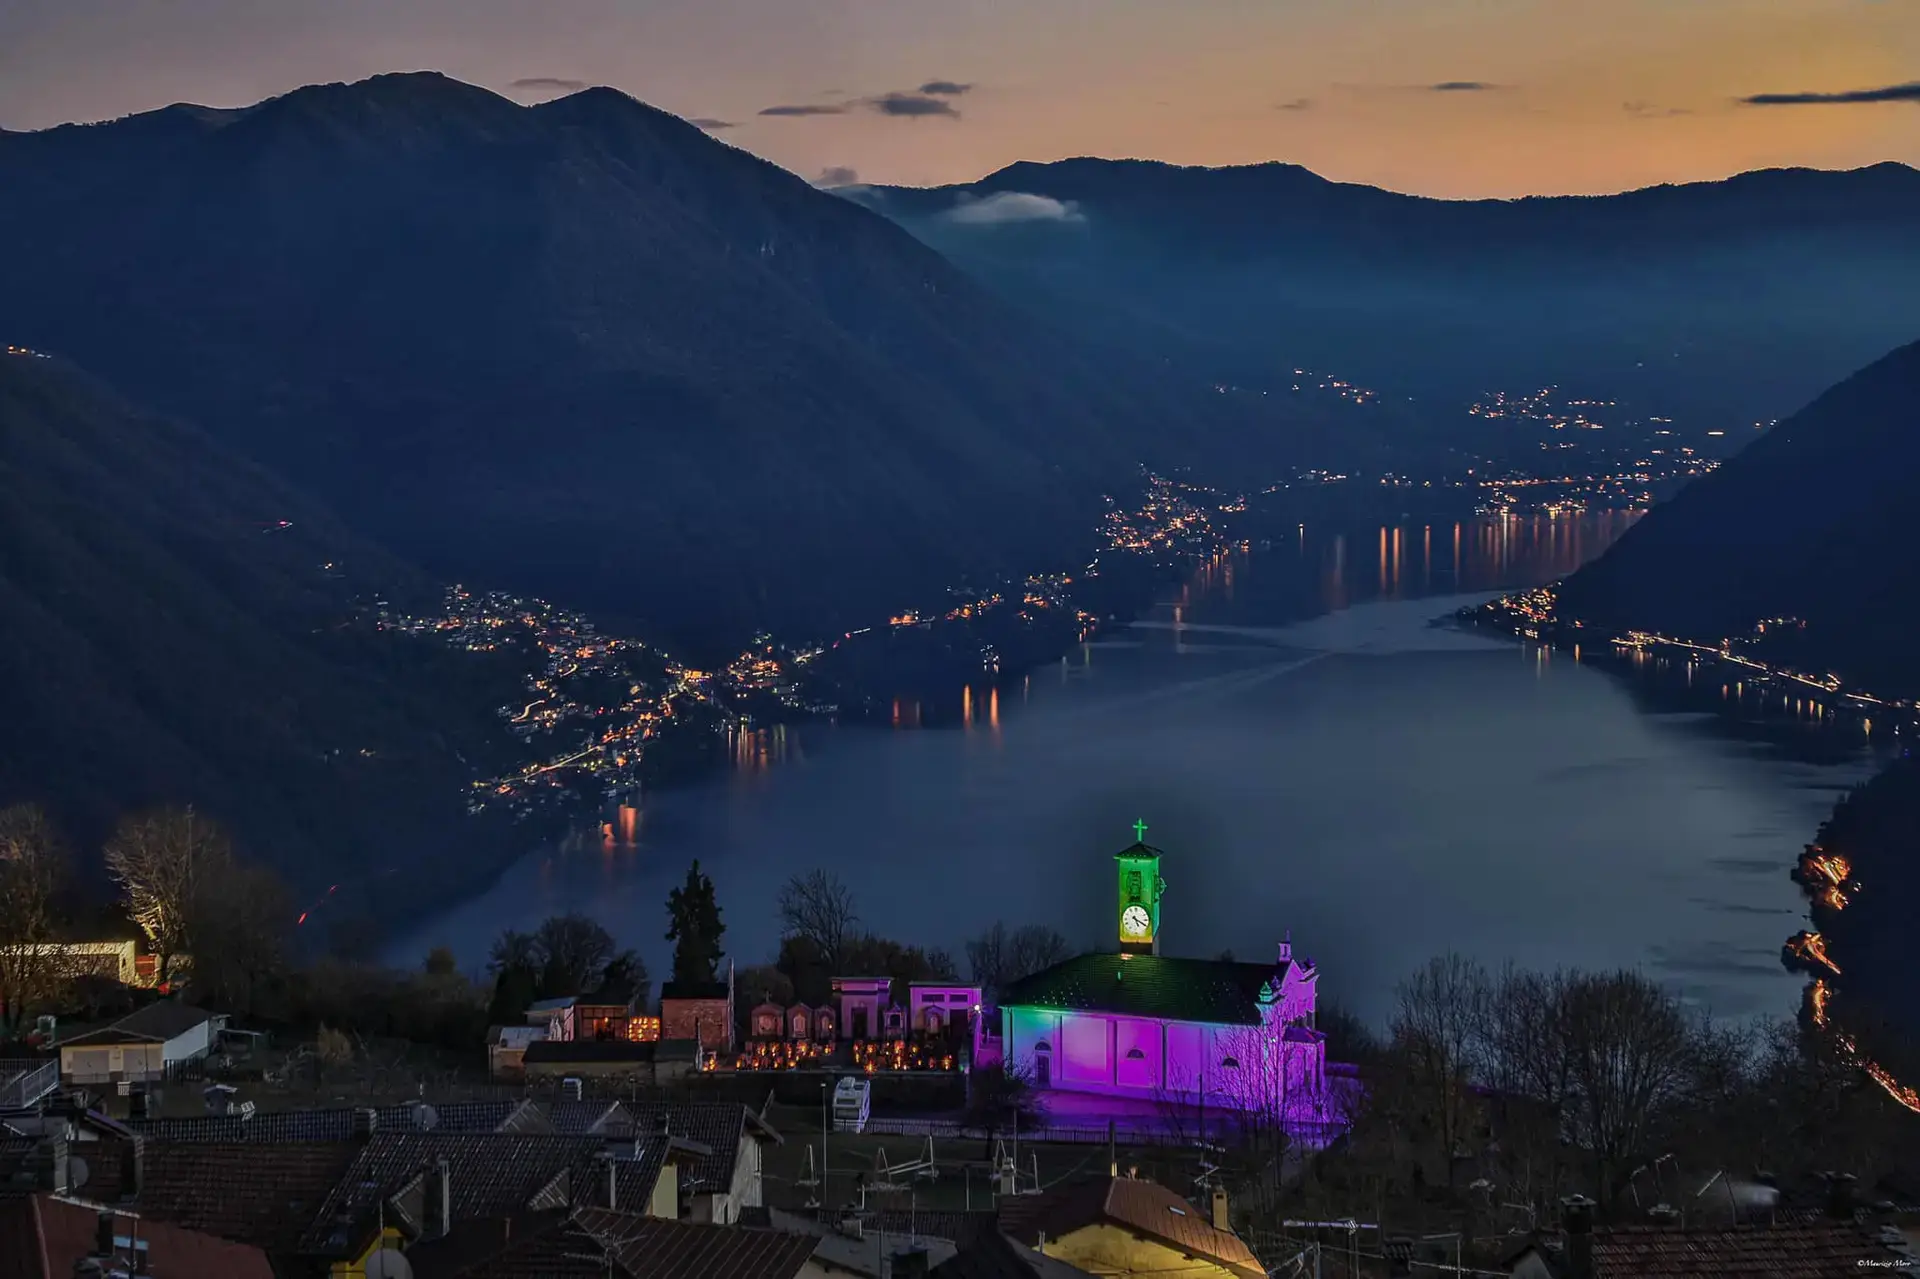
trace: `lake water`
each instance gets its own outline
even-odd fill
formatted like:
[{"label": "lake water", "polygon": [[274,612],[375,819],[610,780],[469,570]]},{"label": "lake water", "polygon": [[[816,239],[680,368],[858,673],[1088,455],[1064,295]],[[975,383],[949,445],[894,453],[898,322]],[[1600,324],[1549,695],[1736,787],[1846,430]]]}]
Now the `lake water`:
[{"label": "lake water", "polygon": [[737,963],[766,962],[776,947],[775,890],[788,875],[825,866],[852,886],[866,928],[953,953],[991,921],[1051,923],[1077,943],[1111,945],[1112,860],[1139,818],[1166,855],[1162,949],[1173,954],[1265,956],[1285,934],[1321,964],[1323,991],[1372,1021],[1385,1020],[1399,978],[1449,948],[1498,964],[1640,967],[1723,1015],[1791,1012],[1802,985],[1779,966],[1779,947],[1804,910],[1786,871],[1842,790],[1872,771],[1869,747],[1810,727],[1761,741],[1661,693],[1672,675],[1614,673],[1562,654],[1429,624],[1495,591],[1560,577],[1619,535],[1628,515],[1356,529],[1311,530],[1272,548],[1216,562],[1133,629],[1077,649],[1059,664],[1001,686],[956,690],[948,707],[902,702],[896,728],[818,725],[742,735],[732,771],[705,784],[653,795],[607,837],[529,855],[488,892],[398,939],[391,958],[410,963],[440,942],[476,968],[495,934],[571,908],[591,912],[662,975],[669,964],[664,898],[695,857],[714,879]]}]

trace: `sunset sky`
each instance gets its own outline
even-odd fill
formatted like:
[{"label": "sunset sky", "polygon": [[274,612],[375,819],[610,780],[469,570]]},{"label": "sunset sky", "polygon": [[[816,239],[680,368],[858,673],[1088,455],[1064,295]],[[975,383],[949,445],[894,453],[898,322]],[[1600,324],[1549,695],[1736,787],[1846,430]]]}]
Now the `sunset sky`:
[{"label": "sunset sky", "polygon": [[1920,0],[543,0],[0,0],[0,129],[112,117],[180,101],[239,106],[311,82],[357,79],[387,70],[436,69],[528,102],[584,84],[608,84],[687,118],[804,176],[920,184],[969,180],[1016,160],[1094,154],[1212,165],[1286,159],[1334,178],[1441,196],[1607,191],[1779,165],[1850,167],[1891,159],[1920,165]]}]

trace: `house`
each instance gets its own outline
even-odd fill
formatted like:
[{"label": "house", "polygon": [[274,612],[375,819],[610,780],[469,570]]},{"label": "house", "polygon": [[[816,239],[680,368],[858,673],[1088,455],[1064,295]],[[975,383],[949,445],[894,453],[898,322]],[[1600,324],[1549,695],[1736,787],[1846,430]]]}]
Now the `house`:
[{"label": "house", "polygon": [[1502,1258],[1501,1271],[1518,1279],[1837,1279],[1841,1276],[1920,1270],[1920,1259],[1899,1229],[1851,1218],[1688,1228],[1678,1225],[1637,1224],[1602,1228],[1592,1223],[1593,1202],[1577,1197],[1566,1202],[1565,1232],[1557,1240],[1536,1236],[1525,1241]]},{"label": "house", "polygon": [[504,1279],[509,1276],[588,1275],[627,1279],[707,1279],[710,1275],[736,1279],[823,1279],[826,1273],[812,1263],[813,1239],[774,1231],[681,1222],[589,1207],[574,1207],[481,1222],[457,1228],[444,1239],[419,1245],[408,1252],[409,1267],[417,1279]]},{"label": "house", "polygon": [[361,1146],[355,1142],[267,1143],[140,1143],[135,1144],[135,1168],[126,1179],[126,1193],[144,1221],[157,1221],[255,1247],[272,1259],[295,1258],[316,1216],[357,1159]]},{"label": "house", "polygon": [[930,1272],[931,1279],[1093,1279],[1090,1272],[1016,1242],[1004,1234],[994,1231],[963,1247],[952,1257],[933,1266]]},{"label": "house", "polygon": [[745,1105],[716,1102],[679,1103],[639,1102],[629,1104],[635,1136],[644,1140],[659,1139],[688,1143],[688,1149],[704,1149],[708,1154],[694,1156],[681,1166],[678,1181],[682,1215],[694,1221],[728,1225],[738,1222],[744,1209],[763,1205],[761,1174],[763,1146],[782,1143],[778,1134]]},{"label": "house", "polygon": [[533,1043],[560,1038],[552,1035],[548,1026],[527,1025],[523,1026],[497,1026],[489,1028],[487,1042],[489,1076],[495,1080],[512,1079],[521,1077],[525,1050]]},{"label": "house", "polygon": [[661,1034],[660,1019],[638,1011],[632,993],[621,990],[608,990],[578,997],[573,1006],[573,1034],[560,1037],[580,1040],[646,1042],[659,1038]]},{"label": "house", "polygon": [[378,1134],[356,1146],[351,1160],[300,1238],[299,1253],[313,1260],[356,1272],[373,1251],[442,1238],[460,1223],[573,1206],[575,1194],[590,1195],[601,1186],[591,1176],[605,1144],[601,1138],[548,1135],[411,1133]]},{"label": "house", "polygon": [[580,1077],[629,1080],[655,1086],[676,1082],[701,1068],[701,1050],[693,1040],[662,1039],[643,1042],[583,1039],[567,1042],[543,1041],[531,1043],[522,1055],[521,1070],[526,1079]]},{"label": "house", "polygon": [[734,1014],[731,984],[722,982],[706,983],[666,982],[661,989],[660,1035],[665,1038],[697,1040],[704,1048],[718,1052],[731,1052],[734,1044]]},{"label": "house", "polygon": [[1026,1073],[1037,1089],[1159,1101],[1174,1100],[1233,1110],[1282,1113],[1292,1124],[1332,1126],[1338,1118],[1327,1082],[1324,1037],[1313,1027],[1318,973],[1312,961],[1295,955],[1290,940],[1281,943],[1275,963],[1165,957],[1158,953],[1162,850],[1137,842],[1119,853],[1118,951],[1077,956],[1009,984],[999,994],[1003,1060]]},{"label": "house", "polygon": [[1228,1229],[1224,1194],[1216,1194],[1210,1213],[1202,1211],[1168,1188],[1143,1179],[1110,1177],[1075,1184],[1040,1195],[1004,1198],[1000,1204],[1001,1228],[1014,1242],[1099,1275],[1128,1279],[1177,1274],[1186,1279],[1264,1279],[1266,1271],[1247,1245]]},{"label": "house", "polygon": [[774,1208],[763,1211],[768,1228],[785,1233],[810,1237],[816,1241],[813,1253],[814,1266],[832,1279],[903,1279],[910,1274],[927,1275],[934,1264],[955,1256],[956,1248],[951,1241],[879,1229],[859,1215],[835,1222]]},{"label": "house", "polygon": [[153,986],[153,963],[141,965],[135,941],[82,942],[64,941],[13,945],[0,948],[0,954],[45,956],[52,959],[55,969],[62,978],[99,977],[128,986]]},{"label": "house", "polygon": [[522,1099],[431,1104],[419,1100],[378,1108],[319,1108],[279,1111],[242,1110],[238,1112],[179,1118],[128,1120],[124,1127],[152,1142],[293,1143],[361,1141],[377,1133],[540,1133],[553,1131],[545,1113],[535,1102]]},{"label": "house", "polygon": [[151,1276],[155,1279],[196,1279],[217,1275],[224,1279],[273,1279],[273,1271],[263,1250],[144,1218],[135,1214],[38,1193],[0,1200],[0,1273],[11,1279],[71,1279],[86,1258],[102,1260],[102,1272],[119,1271]]},{"label": "house", "polygon": [[534,1001],[525,1012],[525,1025],[546,1030],[546,1038],[557,1040],[570,1040],[576,1037],[576,1015],[577,997],[567,996]]},{"label": "house", "polygon": [[158,1000],[107,1027],[79,1035],[60,1044],[61,1078],[68,1084],[102,1084],[124,1082],[153,1082],[165,1079],[169,1068],[207,1056],[227,1019],[171,1000]]}]

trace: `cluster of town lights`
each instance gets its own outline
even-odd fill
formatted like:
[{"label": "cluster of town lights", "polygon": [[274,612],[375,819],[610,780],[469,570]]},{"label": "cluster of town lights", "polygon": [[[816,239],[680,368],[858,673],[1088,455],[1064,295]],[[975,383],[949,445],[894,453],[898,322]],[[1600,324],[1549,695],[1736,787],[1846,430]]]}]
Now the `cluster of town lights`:
[{"label": "cluster of town lights", "polygon": [[953,1054],[920,1044],[897,1040],[885,1042],[857,1041],[852,1048],[854,1064],[868,1074],[897,1071],[953,1070],[955,1063]]},{"label": "cluster of town lights", "polygon": [[830,1054],[832,1046],[812,1041],[801,1040],[797,1041],[763,1041],[752,1044],[749,1050],[738,1057],[734,1068],[745,1071],[798,1069],[821,1061]]}]

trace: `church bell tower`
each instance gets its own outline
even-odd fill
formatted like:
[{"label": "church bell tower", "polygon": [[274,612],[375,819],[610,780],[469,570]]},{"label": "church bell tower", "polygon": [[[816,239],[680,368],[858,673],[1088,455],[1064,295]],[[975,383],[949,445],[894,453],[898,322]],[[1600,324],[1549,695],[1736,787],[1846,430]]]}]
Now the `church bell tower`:
[{"label": "church bell tower", "polygon": [[1117,926],[1120,952],[1128,954],[1157,954],[1161,919],[1161,899],[1166,885],[1159,872],[1161,851],[1145,843],[1146,823],[1137,820],[1134,826],[1136,842],[1115,856],[1118,875],[1118,901]]}]

